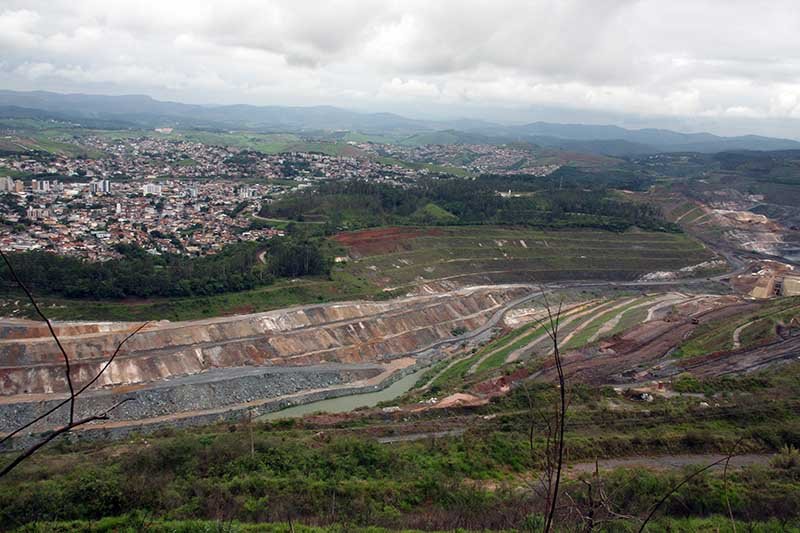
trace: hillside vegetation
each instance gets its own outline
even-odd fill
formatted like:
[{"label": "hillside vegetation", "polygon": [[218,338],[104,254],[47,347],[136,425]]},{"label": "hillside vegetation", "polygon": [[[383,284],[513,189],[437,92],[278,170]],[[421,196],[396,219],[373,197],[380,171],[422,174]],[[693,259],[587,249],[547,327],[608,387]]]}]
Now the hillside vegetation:
[{"label": "hillside vegetation", "polygon": [[[55,295],[73,298],[116,299],[130,297],[142,298],[207,296],[221,293],[241,291],[272,284],[276,278],[327,274],[331,265],[322,255],[315,240],[288,237],[263,243],[247,242],[230,245],[217,254],[201,257],[190,257],[168,254],[153,255],[136,246],[120,244],[117,248],[121,258],[105,262],[91,262],[47,252],[29,252],[10,255],[10,261],[25,285],[42,295]],[[4,263],[0,269],[0,277],[6,290],[17,289]]]},{"label": "hillside vegetation", "polygon": [[[532,453],[529,447],[530,403],[549,405],[557,391],[552,386],[541,384],[522,388],[475,411],[463,436],[382,445],[373,437],[459,426],[467,422],[460,410],[429,412],[404,421],[381,415],[336,424],[322,418],[261,423],[222,424],[189,430],[166,429],[152,436],[111,443],[63,444],[26,463],[0,486],[0,525],[4,530],[27,525],[29,531],[86,530],[94,520],[100,531],[137,530],[145,522],[157,531],[193,531],[225,522],[234,531],[273,531],[261,522],[293,522],[317,525],[348,524],[348,529],[371,526],[398,529],[452,530],[453,526],[470,530],[523,530],[535,527],[543,509],[529,482],[541,471],[545,426],[535,421]],[[689,531],[706,524],[724,529],[729,526],[727,501],[731,501],[731,513],[743,530],[768,531],[771,518],[792,529],[800,518],[800,460],[794,447],[800,445],[800,427],[796,419],[798,365],[753,378],[727,379],[725,408],[700,410],[692,398],[660,399],[646,406],[620,398],[606,390],[572,386],[566,443],[570,465],[639,454],[720,452],[738,442],[740,452],[780,452],[772,462],[730,471],[724,482],[719,471],[709,471],[692,479],[662,508],[652,530]],[[608,525],[615,531],[629,531],[684,474],[622,468],[602,471],[600,477],[608,495],[607,505],[617,514]],[[567,470],[564,489],[584,510],[588,504],[587,484],[593,476]],[[559,531],[567,531],[580,522],[564,512],[559,519]],[[79,521],[58,525],[51,521]]]},{"label": "hillside vegetation", "polygon": [[617,180],[611,175],[593,182],[590,175],[581,172],[560,177],[537,178],[530,176],[509,177],[485,176],[474,180],[454,178],[422,181],[405,186],[359,181],[329,182],[264,205],[259,215],[265,218],[327,221],[333,229],[353,229],[394,224],[503,224],[524,225],[545,228],[571,228],[582,227],[621,231],[633,227],[658,231],[677,232],[679,228],[664,219],[658,209],[643,203],[626,202],[608,193],[607,187],[635,183],[625,180]]},{"label": "hillside vegetation", "polygon": [[577,230],[545,231],[521,227],[467,226],[462,227],[412,228],[386,228],[339,234],[332,239],[343,246],[354,259],[342,267],[352,275],[386,287],[393,287],[438,280],[451,280],[457,283],[479,282],[540,282],[575,279],[632,280],[647,272],[677,269],[705,261],[713,257],[713,253],[696,241],[682,234],[634,231],[620,233],[607,231]]}]

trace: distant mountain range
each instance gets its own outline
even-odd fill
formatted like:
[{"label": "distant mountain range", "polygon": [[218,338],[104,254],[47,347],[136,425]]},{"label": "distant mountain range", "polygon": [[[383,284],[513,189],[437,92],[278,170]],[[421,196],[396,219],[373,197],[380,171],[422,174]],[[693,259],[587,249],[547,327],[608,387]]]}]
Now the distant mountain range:
[{"label": "distant mountain range", "polygon": [[706,133],[682,133],[661,129],[628,129],[610,125],[562,124],[541,122],[511,126],[476,120],[433,121],[412,119],[391,113],[361,113],[330,106],[292,107],[288,106],[212,105],[196,105],[162,101],[144,95],[116,96],[53,93],[40,91],[24,92],[0,90],[0,118],[23,118],[54,119],[78,123],[87,127],[108,128],[149,128],[161,126],[212,129],[241,129],[265,132],[293,132],[313,135],[341,131],[351,131],[394,138],[400,145],[526,142],[554,148],[609,155],[637,155],[662,152],[696,152],[711,153],[735,150],[781,150],[800,149],[800,141],[751,135],[734,137],[724,137]]}]

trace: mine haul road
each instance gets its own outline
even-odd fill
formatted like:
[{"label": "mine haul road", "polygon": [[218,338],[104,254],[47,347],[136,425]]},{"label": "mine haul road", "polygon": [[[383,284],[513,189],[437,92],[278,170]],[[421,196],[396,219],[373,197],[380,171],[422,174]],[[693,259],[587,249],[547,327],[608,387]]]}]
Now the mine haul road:
[{"label": "mine haul road", "polygon": [[[439,340],[406,353],[396,355],[396,357],[410,357],[431,356],[435,350],[448,345],[455,345],[473,340],[487,334],[501,322],[508,311],[518,306],[560,290],[578,288],[620,288],[653,290],[662,287],[666,289],[678,286],[688,286],[713,282],[722,282],[734,273],[730,272],[722,275],[708,278],[693,278],[669,280],[643,281],[585,281],[559,282],[544,284],[500,284],[491,286],[498,288],[527,288],[529,292],[520,297],[508,301],[500,305],[483,324],[461,335]],[[162,417],[162,421],[172,417],[184,419],[188,416],[192,416],[192,411],[183,411]],[[247,407],[234,402],[222,409],[235,411],[240,407]],[[147,419],[129,420],[132,425],[147,425]],[[317,307],[321,304],[311,304],[306,306],[297,306],[284,311]],[[226,369],[219,369],[218,376],[226,376]],[[159,382],[154,382],[143,385],[144,389]],[[385,379],[383,386],[394,380],[392,375],[392,379]],[[339,305],[343,302],[327,304],[321,306]],[[53,399],[64,395],[47,395]],[[743,269],[738,264],[734,264],[736,270]],[[103,424],[97,424],[96,429],[102,429]],[[117,420],[115,424],[126,423]],[[213,323],[214,319],[209,319],[208,323]],[[105,391],[97,391],[101,394]]]}]

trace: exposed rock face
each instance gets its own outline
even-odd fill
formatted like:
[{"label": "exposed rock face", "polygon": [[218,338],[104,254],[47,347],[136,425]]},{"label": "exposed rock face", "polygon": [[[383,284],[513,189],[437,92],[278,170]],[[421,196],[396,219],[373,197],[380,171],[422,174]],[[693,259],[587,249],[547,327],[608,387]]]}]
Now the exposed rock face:
[{"label": "exposed rock face", "polygon": [[[110,408],[123,398],[135,400],[123,404],[113,412],[116,422],[168,416],[185,412],[194,412],[218,409],[308,391],[319,390],[374,378],[383,371],[381,365],[362,364],[358,365],[316,365],[308,367],[281,368],[277,367],[222,369],[215,369],[200,375],[182,377],[145,387],[126,387],[124,393],[112,390],[96,391],[76,403],[76,418],[82,418]],[[62,399],[50,394],[45,401],[0,402],[0,432],[9,431],[24,424],[56,406]],[[32,429],[41,430],[68,422],[68,406],[64,405]]]},{"label": "exposed rock face", "polygon": [[[17,339],[34,339],[40,337],[45,337],[49,335],[49,331],[46,324],[42,322],[35,322],[20,320],[0,323],[0,339],[6,340]],[[130,328],[130,324],[111,322],[81,323],[72,323],[66,322],[54,324],[54,328],[59,336],[69,336],[107,332],[111,332],[117,330],[126,330]]]},{"label": "exposed rock face", "polygon": [[[384,302],[353,302],[312,306],[248,315],[175,323],[164,322],[151,324],[128,341],[118,357],[96,383],[97,387],[119,387],[202,373],[208,369],[256,365],[298,366],[323,363],[353,363],[385,361],[453,337],[453,330],[462,328],[469,331],[484,325],[496,312],[510,302],[527,294],[530,290],[522,287],[473,287],[444,294],[428,295]],[[0,325],[0,395],[62,393],[67,390],[62,357],[45,327],[38,323],[17,321]],[[73,380],[78,388],[96,374],[122,339],[139,324],[106,324],[63,324],[58,326],[62,342],[73,363]]]}]

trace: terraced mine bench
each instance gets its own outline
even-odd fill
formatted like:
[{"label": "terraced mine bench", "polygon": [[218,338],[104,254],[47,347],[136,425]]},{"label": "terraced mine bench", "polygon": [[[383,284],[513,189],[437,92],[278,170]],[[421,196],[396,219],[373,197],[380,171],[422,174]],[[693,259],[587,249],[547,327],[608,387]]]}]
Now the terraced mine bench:
[{"label": "terraced mine bench", "polygon": [[[510,285],[466,288],[446,293],[410,297],[384,302],[354,302],[306,306],[271,312],[177,323],[161,322],[149,325],[128,340],[119,354],[79,403],[79,414],[99,412],[124,398],[134,398],[114,412],[114,421],[93,426],[111,428],[179,420],[185,424],[237,418],[250,409],[266,413],[288,403],[315,400],[334,395],[382,388],[403,373],[436,357],[438,348],[476,337],[494,326],[506,310],[536,295],[528,286]],[[14,332],[0,341],[0,432],[7,432],[43,412],[68,393],[62,356],[50,335],[37,323],[18,321],[5,323],[6,331]],[[138,324],[57,324],[57,331],[73,365],[71,375],[76,389],[89,382],[106,363],[113,350]],[[63,408],[31,429],[40,432],[64,422],[67,413]]]}]

